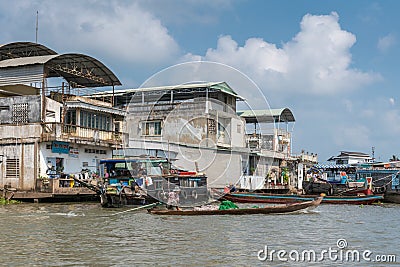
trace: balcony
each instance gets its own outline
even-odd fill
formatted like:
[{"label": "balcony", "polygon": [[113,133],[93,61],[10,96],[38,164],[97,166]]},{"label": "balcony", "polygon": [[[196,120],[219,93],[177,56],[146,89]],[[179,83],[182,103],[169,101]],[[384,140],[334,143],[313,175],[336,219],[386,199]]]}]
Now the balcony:
[{"label": "balcony", "polygon": [[280,130],[276,129],[274,135],[273,133],[269,134],[259,134],[261,133],[246,134],[246,144],[248,148],[252,151],[257,151],[266,150],[270,151],[287,153],[288,148],[290,145],[290,133]]},{"label": "balcony", "polygon": [[96,143],[101,142],[118,145],[122,144],[123,137],[121,132],[109,131],[103,130],[84,127],[76,125],[64,125],[60,123],[44,123],[43,126],[43,130],[41,135],[41,139],[43,142],[56,140],[61,141],[65,140],[66,141],[73,139],[77,142],[81,141],[86,142],[92,142]]}]

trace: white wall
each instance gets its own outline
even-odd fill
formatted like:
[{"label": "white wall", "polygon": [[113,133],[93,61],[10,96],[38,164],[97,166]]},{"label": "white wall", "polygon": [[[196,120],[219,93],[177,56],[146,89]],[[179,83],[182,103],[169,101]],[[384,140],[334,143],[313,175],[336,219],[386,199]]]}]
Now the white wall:
[{"label": "white wall", "polygon": [[[110,158],[112,157],[112,149],[104,147],[74,144],[70,143],[70,146],[74,148],[79,154],[73,154],[53,153],[51,149],[47,149],[45,145],[51,145],[51,141],[46,143],[40,143],[40,175],[46,176],[47,166],[47,158],[64,158],[64,173],[76,173],[81,172],[82,169],[88,169],[96,173],[96,161],[101,159]],[[92,149],[102,150],[106,150],[106,154],[85,153],[85,148]],[[83,167],[83,162],[88,162],[88,167]]]},{"label": "white wall", "polygon": [[[245,123],[243,119],[232,118],[231,121],[231,146],[234,147],[245,147]],[[237,131],[240,130],[240,132]]]},{"label": "white wall", "polygon": [[50,117],[46,116],[45,120],[47,121],[45,122],[60,122],[61,115],[60,113],[62,105],[62,104],[52,99],[48,98],[46,98],[46,115],[49,115],[50,113],[54,115],[54,117]]}]

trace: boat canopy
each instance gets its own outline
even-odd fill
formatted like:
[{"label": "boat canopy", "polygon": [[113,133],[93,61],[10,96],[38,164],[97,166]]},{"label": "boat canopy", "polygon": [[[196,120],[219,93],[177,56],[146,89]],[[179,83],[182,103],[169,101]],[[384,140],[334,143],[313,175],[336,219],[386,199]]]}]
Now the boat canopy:
[{"label": "boat canopy", "polygon": [[350,164],[317,164],[312,167],[319,169],[343,169],[354,168],[356,167]]}]

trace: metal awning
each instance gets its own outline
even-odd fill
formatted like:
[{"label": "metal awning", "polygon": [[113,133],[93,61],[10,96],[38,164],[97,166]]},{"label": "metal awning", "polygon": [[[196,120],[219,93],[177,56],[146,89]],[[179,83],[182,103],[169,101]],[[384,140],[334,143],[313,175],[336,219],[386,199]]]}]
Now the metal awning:
[{"label": "metal awning", "polygon": [[248,123],[269,123],[276,122],[274,123],[281,122],[295,122],[295,120],[294,116],[292,112],[289,108],[280,108],[282,109],[277,109],[257,110],[253,110],[237,111],[237,115],[245,119],[247,124]]},{"label": "metal awning", "polygon": [[83,109],[111,114],[117,115],[123,117],[124,117],[126,113],[123,110],[110,107],[101,106],[95,105],[88,103],[83,102],[78,100],[75,100],[71,101],[66,101],[66,104],[67,108],[74,108],[74,109],[78,108]]}]

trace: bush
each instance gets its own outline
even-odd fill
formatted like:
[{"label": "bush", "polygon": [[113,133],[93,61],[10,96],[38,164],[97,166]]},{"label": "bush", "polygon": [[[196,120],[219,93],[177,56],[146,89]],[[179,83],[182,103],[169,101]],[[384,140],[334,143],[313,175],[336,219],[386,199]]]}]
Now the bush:
[{"label": "bush", "polygon": [[8,200],[4,198],[0,198],[0,205],[15,204],[21,203],[20,201],[14,200]]}]

